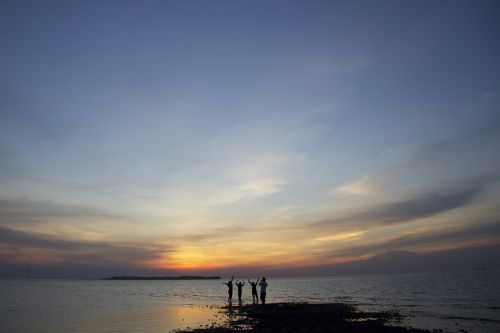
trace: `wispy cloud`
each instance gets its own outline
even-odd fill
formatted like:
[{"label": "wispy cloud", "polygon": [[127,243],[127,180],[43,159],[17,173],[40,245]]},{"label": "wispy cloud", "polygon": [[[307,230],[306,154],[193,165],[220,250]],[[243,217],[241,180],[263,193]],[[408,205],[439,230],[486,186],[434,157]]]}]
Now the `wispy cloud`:
[{"label": "wispy cloud", "polygon": [[102,217],[107,218],[124,218],[111,214],[100,209],[82,205],[75,205],[47,202],[49,201],[38,201],[22,199],[0,199],[0,223],[15,223],[16,221],[41,220],[67,218],[87,217],[88,218]]},{"label": "wispy cloud", "polygon": [[469,203],[481,193],[485,189],[487,182],[475,182],[464,188],[445,191],[441,193],[432,192],[426,193],[422,193],[415,197],[384,204],[380,204],[360,209],[360,211],[347,216],[317,223],[317,225],[324,226],[330,225],[333,226],[348,225],[352,227],[396,224],[403,223],[438,214],[457,208],[461,207]]},{"label": "wispy cloud", "polygon": [[237,165],[231,166],[226,169],[226,176],[237,183],[236,187],[240,193],[240,198],[255,198],[270,195],[280,191],[287,181],[288,169],[289,165],[298,159],[291,154],[265,154],[240,159]]},{"label": "wispy cloud", "polygon": [[474,246],[481,246],[500,243],[500,221],[489,222],[463,226],[458,226],[454,228],[448,228],[445,230],[421,232],[417,232],[384,240],[383,242],[364,246],[355,246],[340,250],[334,251],[327,256],[332,257],[337,257],[367,255],[371,255],[398,250],[410,250],[422,252],[430,252],[447,249]]},{"label": "wispy cloud", "polygon": [[13,230],[5,227],[0,227],[0,255],[5,258],[13,262],[33,263],[34,258],[42,261],[37,264],[49,263],[68,264],[83,264],[102,265],[107,263],[116,264],[121,264],[133,266],[140,266],[149,261],[159,259],[175,249],[166,245],[123,243],[84,241],[68,240],[50,236]]},{"label": "wispy cloud", "polygon": [[447,140],[432,143],[418,147],[408,147],[411,153],[406,156],[403,162],[363,176],[357,180],[332,189],[331,193],[341,193],[354,195],[365,194],[392,195],[398,196],[402,193],[412,193],[437,189],[472,180],[491,178],[491,182],[500,177],[500,146],[496,143],[500,141],[500,122],[494,122],[489,125]]},{"label": "wispy cloud", "polygon": [[330,191],[330,193],[337,193],[337,192],[350,194],[355,195],[377,195],[383,194],[384,189],[381,183],[377,178],[365,176],[360,179],[354,182],[343,185],[335,188]]}]

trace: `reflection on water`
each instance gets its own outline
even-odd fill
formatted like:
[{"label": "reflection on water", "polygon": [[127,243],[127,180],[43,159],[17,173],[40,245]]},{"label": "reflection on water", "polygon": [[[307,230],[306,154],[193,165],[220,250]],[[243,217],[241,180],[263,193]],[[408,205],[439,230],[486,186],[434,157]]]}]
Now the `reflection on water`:
[{"label": "reflection on water", "polygon": [[[233,303],[229,317],[211,305],[226,305],[227,289],[218,281],[131,281],[25,280],[1,280],[0,285],[0,332],[18,333],[47,332],[55,333],[70,332],[167,332],[176,328],[194,327],[212,322],[228,322],[238,308],[238,303]],[[297,301],[355,303],[368,310],[394,310],[408,316],[406,322],[414,326],[428,328],[446,328],[456,331],[463,329],[473,332],[500,332],[500,272],[468,272],[435,274],[362,276],[298,279],[270,279],[268,294],[270,302]],[[243,304],[252,302],[251,288],[243,288]]]},{"label": "reflection on water", "polygon": [[204,324],[225,322],[228,318],[221,315],[216,307],[185,302],[176,302],[178,289],[171,296],[165,289],[175,291],[171,284],[145,283],[111,283],[103,281],[47,280],[24,281],[20,280],[4,280],[0,285],[0,332],[16,333],[21,332],[29,333],[34,332],[46,333],[73,332],[160,332],[164,333],[177,328],[196,327]]},{"label": "reflection on water", "polygon": [[219,310],[213,306],[192,306],[188,307],[185,306],[181,307],[170,307],[164,310],[161,318],[168,318],[171,327],[180,328],[190,327],[195,328],[203,325],[218,324],[222,324],[227,321],[223,314],[221,314]]},{"label": "reflection on water", "polygon": [[30,311],[11,311],[7,319],[3,313],[1,323],[0,332],[85,332],[168,332],[174,329],[199,327],[204,325],[225,323],[227,319],[218,308],[206,306],[187,306],[176,307],[170,305],[160,309],[141,309],[137,308],[125,309],[110,309],[106,312],[102,312],[91,309],[80,310],[76,311],[57,307],[52,311],[44,311],[37,314]]}]

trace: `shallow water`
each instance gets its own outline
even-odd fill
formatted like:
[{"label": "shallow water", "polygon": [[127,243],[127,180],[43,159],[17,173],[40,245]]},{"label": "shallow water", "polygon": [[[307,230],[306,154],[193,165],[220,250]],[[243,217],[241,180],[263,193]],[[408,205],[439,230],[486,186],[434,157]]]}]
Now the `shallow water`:
[{"label": "shallow water", "polygon": [[[176,328],[194,327],[213,321],[223,321],[227,319],[214,308],[206,305],[223,305],[226,298],[226,288],[220,280],[180,281],[111,281],[89,280],[0,280],[0,332],[24,333],[39,332],[167,332]],[[395,310],[407,316],[403,324],[424,328],[439,328],[455,331],[462,329],[472,332],[500,332],[500,271],[480,271],[433,274],[348,276],[319,278],[303,278],[269,279],[268,302],[297,301],[322,302],[340,302],[358,304],[363,310]],[[244,286],[243,302],[252,302],[248,284]]]}]

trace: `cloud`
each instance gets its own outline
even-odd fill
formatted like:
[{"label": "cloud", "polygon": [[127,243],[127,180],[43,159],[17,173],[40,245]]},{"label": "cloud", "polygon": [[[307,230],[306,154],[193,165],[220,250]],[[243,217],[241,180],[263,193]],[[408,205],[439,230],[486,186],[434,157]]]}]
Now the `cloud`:
[{"label": "cloud", "polygon": [[350,212],[336,213],[331,217],[316,222],[302,223],[271,228],[289,238],[306,260],[302,260],[299,265],[305,264],[309,261],[337,262],[354,260],[382,252],[396,250],[410,250],[420,252],[500,243],[500,224],[495,221],[499,211],[491,200],[492,192],[496,187],[489,182],[493,179],[486,177],[481,180],[475,179],[463,184],[455,184],[455,188],[449,188],[420,193],[412,197],[360,207]]},{"label": "cloud", "polygon": [[[10,258],[10,260],[37,260],[60,263],[69,262],[76,262],[83,263],[84,259],[90,263],[117,262],[136,264],[155,259],[163,253],[170,251],[171,247],[164,247],[150,242],[142,244],[138,241],[129,241],[128,231],[124,234],[120,234],[121,229],[133,229],[136,233],[133,239],[140,240],[141,223],[131,223],[131,218],[115,215],[94,207],[79,205],[73,205],[23,199],[0,199],[0,257]],[[112,242],[109,235],[113,235]]]},{"label": "cloud", "polygon": [[336,251],[332,251],[327,257],[341,257],[362,256],[362,255],[383,253],[389,251],[412,249],[427,249],[426,253],[431,249],[461,248],[471,244],[477,246],[477,245],[500,244],[500,221],[477,224],[474,225],[459,226],[438,231],[418,232],[392,238],[379,243],[362,246],[355,246]]},{"label": "cloud", "polygon": [[[314,262],[336,262],[357,259],[390,250],[410,249],[420,252],[438,248],[449,248],[492,243],[495,239],[492,235],[498,234],[499,225],[492,224],[490,216],[498,216],[494,209],[485,205],[481,198],[489,193],[489,177],[481,181],[476,180],[438,191],[427,192],[408,198],[372,205],[316,222],[279,224],[271,223],[258,224],[258,228],[230,228],[207,231],[206,233],[188,235],[178,243],[188,240],[192,246],[202,252],[204,249],[242,247],[249,246],[243,252],[255,254],[258,262],[264,257],[275,265],[282,264],[299,266]],[[260,249],[266,249],[262,254]]]},{"label": "cloud", "polygon": [[239,154],[214,161],[213,165],[201,165],[199,169],[189,171],[185,174],[179,174],[172,180],[172,184],[159,193],[156,197],[144,198],[145,203],[151,206],[154,210],[166,215],[182,216],[186,220],[191,220],[198,217],[206,218],[206,213],[227,206],[238,204],[247,204],[255,200],[263,199],[283,190],[288,182],[288,178],[295,163],[299,160],[300,156],[284,151],[258,152],[257,151],[243,156]]},{"label": "cloud", "polygon": [[494,181],[500,179],[500,127],[500,122],[496,121],[489,125],[463,134],[448,140],[423,145],[418,148],[412,147],[407,148],[412,152],[411,157],[406,157],[406,162],[366,175],[353,182],[335,188],[330,192],[354,195],[366,194],[391,195],[398,196],[402,193],[429,191],[476,179],[490,178]]},{"label": "cloud", "polygon": [[96,208],[87,206],[53,203],[45,201],[36,201],[24,199],[0,199],[0,223],[13,223],[16,221],[40,221],[50,219],[58,219],[63,218],[67,219],[72,218],[79,218],[83,217],[90,218],[100,217],[111,218],[123,218],[116,215],[111,214]]},{"label": "cloud", "polygon": [[251,199],[270,195],[280,191],[283,186],[287,183],[286,175],[288,170],[289,165],[299,158],[290,154],[280,154],[258,154],[251,157],[241,158],[238,164],[226,168],[226,176],[233,181],[237,183],[236,188],[236,192],[238,192],[238,200],[243,199]]},{"label": "cloud", "polygon": [[369,227],[385,225],[399,224],[439,214],[454,209],[461,207],[469,203],[479,195],[486,188],[488,178],[484,180],[472,182],[457,189],[438,192],[421,193],[414,197],[387,203],[379,204],[363,208],[359,211],[346,216],[315,223],[314,225],[319,227],[332,226],[339,226],[346,225],[353,228],[363,226]]},{"label": "cloud", "polygon": [[383,187],[380,183],[377,178],[365,176],[360,179],[354,182],[343,185],[330,191],[333,193],[337,192],[341,192],[353,195],[374,195],[383,193]]},{"label": "cloud", "polygon": [[[110,242],[101,242],[69,240],[33,233],[18,231],[0,226],[0,257],[12,262],[30,262],[35,258],[40,258],[45,259],[49,262],[55,262],[61,264],[89,264],[93,265],[114,264],[126,264],[132,266],[140,265],[145,262],[158,259],[170,252],[174,251],[173,247],[155,244],[114,243]],[[44,254],[48,254],[47,258],[43,258]]]},{"label": "cloud", "polygon": [[365,260],[358,260],[339,264],[302,268],[302,272],[306,271],[313,275],[365,274],[411,273],[422,272],[439,271],[476,270],[479,268],[497,269],[500,267],[497,259],[500,252],[500,244],[490,244],[434,251],[430,253],[416,253],[408,251],[392,251],[380,253]]},{"label": "cloud", "polygon": [[[370,200],[370,204],[357,207],[349,212],[339,213],[322,221],[303,225],[305,232],[327,233],[364,230],[368,233],[358,241],[365,240],[366,246],[351,246],[342,243],[334,249],[325,248],[323,253],[331,253],[331,258],[346,256],[368,255],[382,251],[410,248],[421,251],[438,247],[455,246],[466,246],[468,233],[472,242],[490,241],[498,231],[493,224],[488,232],[479,232],[491,222],[488,216],[499,216],[489,203],[495,201],[500,179],[500,122],[494,122],[489,125],[450,139],[421,146],[417,149],[412,148],[412,156],[405,158],[405,162],[364,176],[358,180],[333,189],[331,193],[349,195],[351,199]],[[466,221],[453,215],[453,210],[474,211]],[[410,222],[416,231],[408,230]],[[442,225],[446,225],[449,230],[442,230]],[[393,233],[393,238],[387,238],[388,234]],[[368,235],[376,234],[373,238]]]}]

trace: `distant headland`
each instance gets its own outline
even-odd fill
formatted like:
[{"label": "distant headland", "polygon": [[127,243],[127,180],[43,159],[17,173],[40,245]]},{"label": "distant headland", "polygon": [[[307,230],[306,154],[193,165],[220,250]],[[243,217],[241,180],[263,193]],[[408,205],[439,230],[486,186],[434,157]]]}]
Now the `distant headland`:
[{"label": "distant headland", "polygon": [[112,277],[104,278],[101,280],[212,280],[221,279],[221,277],[217,276],[180,276],[176,277],[168,276],[161,277],[155,276],[145,276],[147,277],[141,276],[114,276]]}]

